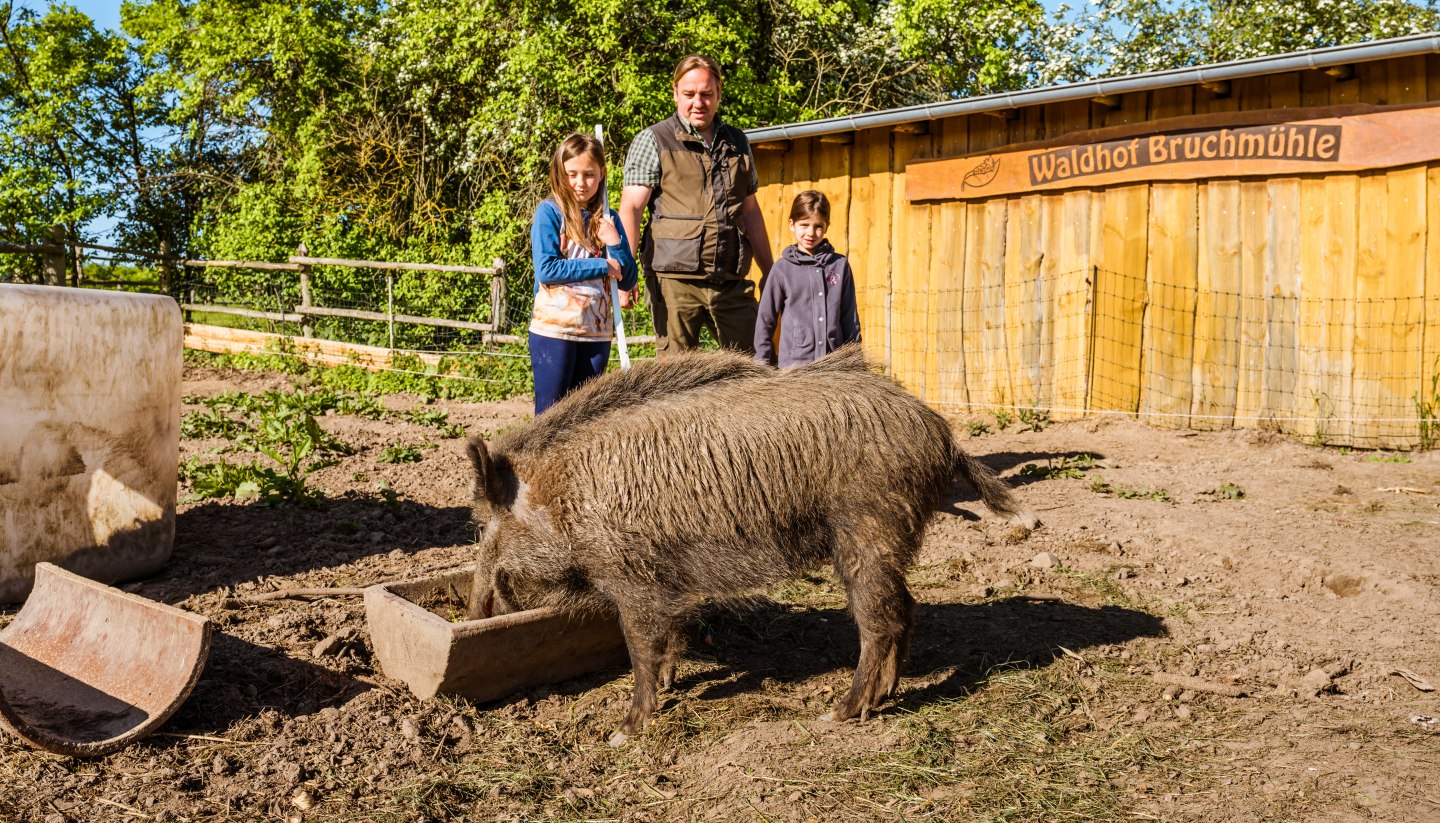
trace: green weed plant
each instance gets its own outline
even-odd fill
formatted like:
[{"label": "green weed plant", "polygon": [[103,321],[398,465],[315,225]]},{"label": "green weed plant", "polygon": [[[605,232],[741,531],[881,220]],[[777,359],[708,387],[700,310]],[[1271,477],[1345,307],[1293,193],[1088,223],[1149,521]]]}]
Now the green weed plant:
[{"label": "green weed plant", "polygon": [[1082,453],[1078,454],[1062,456],[1058,461],[1047,459],[1045,467],[1032,463],[1025,464],[1019,471],[1020,476],[1048,479],[1064,478],[1083,479],[1086,471],[1100,467],[1100,463],[1091,454]]},{"label": "green weed plant", "polygon": [[1141,499],[1167,503],[1175,503],[1174,499],[1166,490],[1158,488],[1154,489],[1143,487],[1129,487],[1111,484],[1096,477],[1090,485],[1090,489],[1098,494],[1125,499]]}]

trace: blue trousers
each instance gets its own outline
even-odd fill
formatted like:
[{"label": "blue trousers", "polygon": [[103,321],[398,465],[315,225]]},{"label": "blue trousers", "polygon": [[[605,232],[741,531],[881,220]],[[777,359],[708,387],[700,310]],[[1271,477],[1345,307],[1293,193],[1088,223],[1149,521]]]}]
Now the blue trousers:
[{"label": "blue trousers", "polygon": [[574,388],[606,371],[611,345],[610,341],[576,342],[541,336],[532,332],[528,335],[534,385],[535,416],[538,416]]}]

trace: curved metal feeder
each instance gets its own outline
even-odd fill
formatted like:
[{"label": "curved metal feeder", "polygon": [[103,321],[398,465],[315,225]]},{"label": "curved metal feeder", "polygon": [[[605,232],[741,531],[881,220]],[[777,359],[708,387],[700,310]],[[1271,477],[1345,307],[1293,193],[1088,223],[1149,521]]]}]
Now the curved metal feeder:
[{"label": "curved metal feeder", "polygon": [[93,756],[111,753],[153,732],[179,708],[196,684],[208,656],[212,626],[209,619],[121,591],[42,562],[36,564],[34,588],[13,622],[0,633],[0,726],[41,749],[72,756]]}]

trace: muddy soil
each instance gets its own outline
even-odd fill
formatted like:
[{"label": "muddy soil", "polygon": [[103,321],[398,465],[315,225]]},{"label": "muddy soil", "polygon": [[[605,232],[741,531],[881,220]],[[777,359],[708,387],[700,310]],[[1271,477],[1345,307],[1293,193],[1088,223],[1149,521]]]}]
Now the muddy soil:
[{"label": "muddy soil", "polygon": [[[218,631],[203,679],[163,732],[110,757],[76,761],[0,740],[0,819],[33,821],[196,820],[912,820],[917,819],[1440,820],[1440,691],[1440,586],[1440,454],[1396,455],[1321,449],[1256,431],[1191,432],[1150,428],[1129,420],[1082,420],[1022,432],[1017,424],[967,440],[972,451],[1013,482],[1044,523],[1030,535],[988,515],[965,488],[957,488],[934,523],[910,583],[920,603],[918,629],[899,695],[869,721],[838,724],[817,720],[847,687],[859,647],[840,592],[823,571],[696,622],[691,650],[653,725],[618,749],[605,742],[629,702],[629,672],[620,668],[479,705],[451,697],[422,702],[378,670],[359,596],[258,600],[255,595],[291,588],[352,587],[428,576],[471,563],[475,533],[467,508],[471,480],[461,441],[409,422],[328,415],[320,423],[354,452],[310,479],[329,495],[318,509],[208,500],[181,504],[174,557],[163,573],[123,588],[212,618]],[[469,432],[483,435],[527,420],[528,398],[495,403],[437,403]],[[285,388],[287,376],[187,367],[185,395]],[[419,463],[377,463],[382,448],[421,445]],[[217,443],[185,440],[182,458],[204,453]],[[383,398],[395,410],[417,406],[414,396]]]}]

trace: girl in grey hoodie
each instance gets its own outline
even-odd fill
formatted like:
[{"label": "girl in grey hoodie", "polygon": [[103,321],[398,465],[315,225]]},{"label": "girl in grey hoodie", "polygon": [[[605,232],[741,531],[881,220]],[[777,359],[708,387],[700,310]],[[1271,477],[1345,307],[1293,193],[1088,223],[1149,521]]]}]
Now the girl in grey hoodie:
[{"label": "girl in grey hoodie", "polygon": [[[789,217],[789,227],[796,243],[785,248],[771,270],[760,297],[754,344],[757,359],[782,368],[812,362],[844,344],[861,340],[854,280],[847,258],[836,252],[825,236],[830,220],[830,207],[827,197],[819,191],[809,190],[796,194]],[[773,341],[776,322],[782,316],[777,354]]]}]

